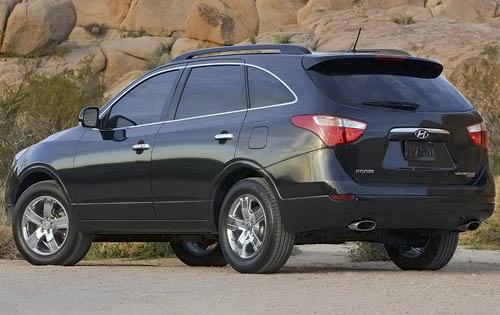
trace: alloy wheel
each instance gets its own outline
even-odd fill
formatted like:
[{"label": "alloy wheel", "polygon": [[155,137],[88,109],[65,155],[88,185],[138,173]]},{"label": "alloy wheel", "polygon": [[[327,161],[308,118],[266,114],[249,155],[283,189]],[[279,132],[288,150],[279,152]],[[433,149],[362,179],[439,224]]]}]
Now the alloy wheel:
[{"label": "alloy wheel", "polygon": [[243,259],[249,259],[255,256],[261,249],[265,240],[266,218],[262,204],[257,197],[249,194],[245,194],[236,199],[231,206],[228,215],[226,226],[226,231],[231,249],[238,256]]},{"label": "alloy wheel", "polygon": [[41,196],[32,200],[25,209],[22,218],[22,232],[25,244],[35,253],[44,256],[52,255],[58,252],[63,246],[67,238],[69,230],[69,220],[67,212],[63,205],[56,198],[49,196]]}]

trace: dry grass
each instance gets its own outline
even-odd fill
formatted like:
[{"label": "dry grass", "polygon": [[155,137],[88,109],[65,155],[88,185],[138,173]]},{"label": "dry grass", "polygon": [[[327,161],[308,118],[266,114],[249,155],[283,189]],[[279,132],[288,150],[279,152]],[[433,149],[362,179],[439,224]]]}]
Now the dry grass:
[{"label": "dry grass", "polygon": [[[475,249],[493,249],[500,250],[500,208],[497,201],[496,209],[492,217],[485,221],[478,230],[471,232],[467,232],[462,234],[460,240],[461,244],[467,247]],[[500,177],[497,177],[496,182],[496,193],[498,197],[500,190]]]}]

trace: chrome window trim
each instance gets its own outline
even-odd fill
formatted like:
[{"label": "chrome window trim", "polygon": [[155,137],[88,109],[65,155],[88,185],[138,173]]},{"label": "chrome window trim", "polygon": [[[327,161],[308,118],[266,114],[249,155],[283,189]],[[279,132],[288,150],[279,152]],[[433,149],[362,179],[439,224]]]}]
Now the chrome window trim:
[{"label": "chrome window trim", "polygon": [[[105,105],[101,108],[99,115],[99,119],[103,118],[103,117],[110,108],[120,100],[131,90],[140,84],[149,79],[160,74],[169,72],[177,70],[184,69],[185,65],[184,66],[176,67],[165,69],[161,69],[157,71],[153,72],[146,76],[145,76],[138,81],[135,82],[135,84],[132,84],[126,87],[122,90]],[[145,124],[143,125],[147,125],[149,124]]]},{"label": "chrome window trim", "polygon": [[[225,115],[248,111],[259,110],[290,105],[297,103],[298,98],[295,92],[280,78],[272,72],[262,67],[256,65],[239,62],[211,62],[209,63],[189,64],[184,66],[165,69],[160,70],[142,78],[142,79],[134,84],[129,86],[123,90],[107,104],[102,108],[99,116],[100,120],[110,108],[132,89],[143,82],[152,77],[166,72],[188,68],[222,65],[231,65],[246,66],[256,68],[271,75],[287,88],[294,97],[294,101],[277,104],[275,104],[254,108],[247,108],[239,110],[218,113],[196,116],[178,119],[168,120],[145,124],[109,129],[112,130],[129,129],[160,124],[166,123],[170,123],[189,120]],[[91,128],[95,130],[100,130],[96,128]]]},{"label": "chrome window trim", "polygon": [[425,130],[431,134],[442,134],[449,135],[450,133],[448,130],[444,129],[431,128],[413,127],[405,127],[403,128],[394,128],[390,130],[390,133],[413,133],[420,129]]}]

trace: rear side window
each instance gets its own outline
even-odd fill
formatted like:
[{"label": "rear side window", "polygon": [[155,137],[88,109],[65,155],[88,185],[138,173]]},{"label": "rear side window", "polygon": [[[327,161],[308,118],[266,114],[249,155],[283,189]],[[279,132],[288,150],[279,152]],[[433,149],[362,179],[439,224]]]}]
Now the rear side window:
[{"label": "rear side window", "polygon": [[358,106],[363,106],[363,103],[392,102],[407,102],[419,105],[417,111],[437,111],[450,112],[467,111],[474,107],[461,95],[454,86],[441,76],[432,78],[419,76],[418,73],[414,76],[409,73],[398,73],[394,69],[383,64],[379,65],[371,65],[368,71],[366,67],[358,71],[354,63],[350,69],[343,68],[340,72],[335,67],[335,63],[308,71],[317,85],[321,89],[336,102],[343,105]]},{"label": "rear side window", "polygon": [[224,65],[219,66],[197,67],[192,69],[183,91],[176,114],[176,119],[186,118],[228,112],[247,108],[244,100],[242,75],[240,66]]},{"label": "rear side window", "polygon": [[250,104],[252,108],[256,108],[266,106],[293,102],[295,98],[288,88],[276,78],[262,70],[252,67],[247,67],[250,99]]},{"label": "rear side window", "polygon": [[161,115],[166,105],[170,100],[175,88],[179,71],[175,70],[168,72],[162,73],[146,80],[135,87],[117,101],[112,108],[106,123],[106,128],[118,128],[145,124],[157,122],[161,121]]}]

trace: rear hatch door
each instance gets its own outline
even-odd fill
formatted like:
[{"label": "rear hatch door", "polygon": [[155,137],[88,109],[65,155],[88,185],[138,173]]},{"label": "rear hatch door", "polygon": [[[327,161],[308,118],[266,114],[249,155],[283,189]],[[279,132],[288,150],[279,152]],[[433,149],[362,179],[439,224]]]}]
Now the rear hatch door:
[{"label": "rear hatch door", "polygon": [[485,160],[485,150],[473,143],[466,128],[481,122],[480,116],[470,103],[441,75],[442,66],[433,61],[405,56],[398,56],[361,54],[323,58],[320,62],[304,61],[304,65],[316,85],[326,93],[341,110],[343,117],[359,120],[367,123],[367,128],[362,138],[353,143],[332,148],[344,168],[354,180],[360,183],[401,184],[430,184],[435,185],[470,184],[479,173]]}]

